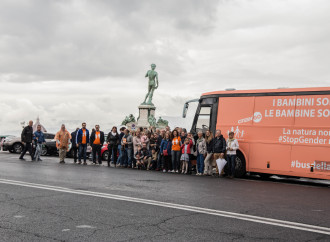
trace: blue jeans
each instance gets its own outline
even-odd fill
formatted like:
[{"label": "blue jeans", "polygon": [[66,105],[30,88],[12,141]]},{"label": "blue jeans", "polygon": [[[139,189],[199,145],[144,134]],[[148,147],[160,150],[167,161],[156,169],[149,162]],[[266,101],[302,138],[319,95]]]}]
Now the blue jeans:
[{"label": "blue jeans", "polygon": [[122,160],[122,153],[123,153],[121,149],[121,145],[118,145],[119,156],[118,157],[117,164],[123,165]]},{"label": "blue jeans", "polygon": [[39,160],[40,160],[40,156],[42,151],[42,144],[41,143],[37,143],[36,148],[35,154],[34,155],[34,159]]},{"label": "blue jeans", "polygon": [[236,155],[227,155],[228,169],[228,175],[230,176],[234,176],[235,172],[236,160]]},{"label": "blue jeans", "polygon": [[203,173],[204,171],[204,155],[200,154],[198,154],[197,157],[197,172],[199,173]]},{"label": "blue jeans", "polygon": [[172,153],[172,170],[179,170],[180,164],[180,159],[181,151],[176,151],[172,150],[171,155]]},{"label": "blue jeans", "polygon": [[87,144],[79,144],[79,154],[78,159],[80,163],[81,161],[82,155],[85,163],[86,162],[86,158]]},{"label": "blue jeans", "polygon": [[130,148],[125,148],[125,150],[123,156],[124,159],[123,160],[124,166],[132,167],[132,149]]}]

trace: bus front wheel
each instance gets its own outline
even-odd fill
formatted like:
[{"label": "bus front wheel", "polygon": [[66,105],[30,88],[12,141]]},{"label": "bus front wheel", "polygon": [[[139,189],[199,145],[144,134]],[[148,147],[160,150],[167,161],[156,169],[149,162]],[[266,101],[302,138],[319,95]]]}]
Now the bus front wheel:
[{"label": "bus front wheel", "polygon": [[241,152],[237,151],[236,161],[235,172],[235,177],[239,177],[237,178],[243,177],[246,173],[246,164],[244,156]]}]

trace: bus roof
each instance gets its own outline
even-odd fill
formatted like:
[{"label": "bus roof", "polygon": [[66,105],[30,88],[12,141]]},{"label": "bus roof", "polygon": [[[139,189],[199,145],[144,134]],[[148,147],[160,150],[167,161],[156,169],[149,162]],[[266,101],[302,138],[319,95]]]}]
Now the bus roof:
[{"label": "bus roof", "polygon": [[308,88],[287,88],[269,89],[265,89],[245,90],[231,90],[225,91],[227,90],[203,93],[202,96],[217,95],[225,95],[245,94],[251,94],[270,93],[284,93],[303,92],[315,92],[330,91],[330,87],[312,87]]}]

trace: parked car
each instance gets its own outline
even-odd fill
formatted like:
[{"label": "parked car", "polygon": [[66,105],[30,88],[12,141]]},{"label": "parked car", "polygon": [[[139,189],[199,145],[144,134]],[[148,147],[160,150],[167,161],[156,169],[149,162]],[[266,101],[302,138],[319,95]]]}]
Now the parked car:
[{"label": "parked car", "polygon": [[42,155],[58,155],[58,151],[56,145],[55,139],[55,134],[45,133],[44,132],[46,142],[44,146],[43,144]]},{"label": "parked car", "polygon": [[[52,139],[48,141],[46,139],[46,143],[45,146],[47,149],[47,154],[52,155],[58,155],[58,150],[56,146],[55,134]],[[72,158],[73,158],[74,152],[72,148],[67,152],[67,157]],[[92,151],[92,148],[89,144],[87,147],[87,152],[86,150],[87,157],[89,157]]]},{"label": "parked car", "polygon": [[[89,159],[91,152],[92,154],[92,148],[89,144],[87,147],[86,154]],[[74,154],[74,152],[72,148],[67,152],[67,157],[72,158],[73,158]],[[77,155],[78,157],[78,154]]]},{"label": "parked car", "polygon": [[8,137],[15,137],[12,135],[0,135],[0,150],[5,151],[3,147],[5,139]]},{"label": "parked car", "polygon": [[[109,153],[108,149],[108,145],[105,143],[102,148],[101,151],[102,160],[103,160],[107,161],[108,159]],[[119,155],[119,151],[117,151],[117,158]]]},{"label": "parked car", "polygon": [[[17,153],[17,154],[21,153],[24,147],[24,146],[21,140],[21,137],[13,136],[12,135],[4,138],[1,142],[1,144],[3,151],[8,151],[11,153]],[[44,133],[45,138],[46,142],[43,146],[41,154],[42,156],[49,155],[58,155],[58,151],[56,146],[55,135],[56,134],[48,133]],[[91,145],[87,146],[87,156],[89,157],[92,151],[92,147],[90,146]],[[68,157],[73,157],[73,149],[70,149],[70,150],[67,154]]]},{"label": "parked car", "polygon": [[24,146],[21,141],[21,137],[13,136],[7,136],[2,142],[2,147],[3,151],[9,151],[11,153],[21,153],[22,149],[23,151]]},{"label": "parked car", "polygon": [[108,149],[108,145],[106,144],[105,143],[102,147],[101,152],[102,160],[107,160],[108,158],[109,153]]},{"label": "parked car", "polygon": [[[13,136],[8,136],[2,141],[2,145],[3,151],[8,151],[12,153],[17,153],[17,154],[21,153],[24,147],[24,146],[21,140],[21,137]],[[54,140],[55,134],[49,133],[44,133],[46,143],[43,147],[41,155],[53,154],[54,152],[53,146],[52,144],[52,140]],[[54,144],[56,143],[54,142],[53,142]],[[55,149],[56,151],[56,146]]]},{"label": "parked car", "polygon": [[1,142],[7,137],[12,136],[14,135],[0,135],[0,142]]}]

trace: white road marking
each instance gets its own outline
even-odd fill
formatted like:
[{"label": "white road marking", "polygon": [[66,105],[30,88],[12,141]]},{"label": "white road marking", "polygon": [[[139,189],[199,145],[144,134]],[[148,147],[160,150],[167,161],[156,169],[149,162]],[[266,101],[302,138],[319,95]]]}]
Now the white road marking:
[{"label": "white road marking", "polygon": [[70,229],[63,229],[62,232],[66,232],[71,230]]},{"label": "white road marking", "polygon": [[97,228],[89,225],[79,225],[75,227],[78,228],[85,228],[93,229]]},{"label": "white road marking", "polygon": [[16,215],[13,217],[18,218],[22,218],[26,216],[21,215]]},{"label": "white road marking", "polygon": [[330,235],[330,228],[288,221],[256,216],[237,213],[219,210],[205,208],[185,205],[178,204],[138,198],[118,195],[105,193],[86,191],[78,190],[62,187],[31,183],[4,179],[0,179],[0,183],[32,188],[48,190],[67,193],[111,199],[132,202],[176,209],[198,213],[206,214],[224,217],[247,221],[264,224],[294,229],[311,232],[322,234]]}]

